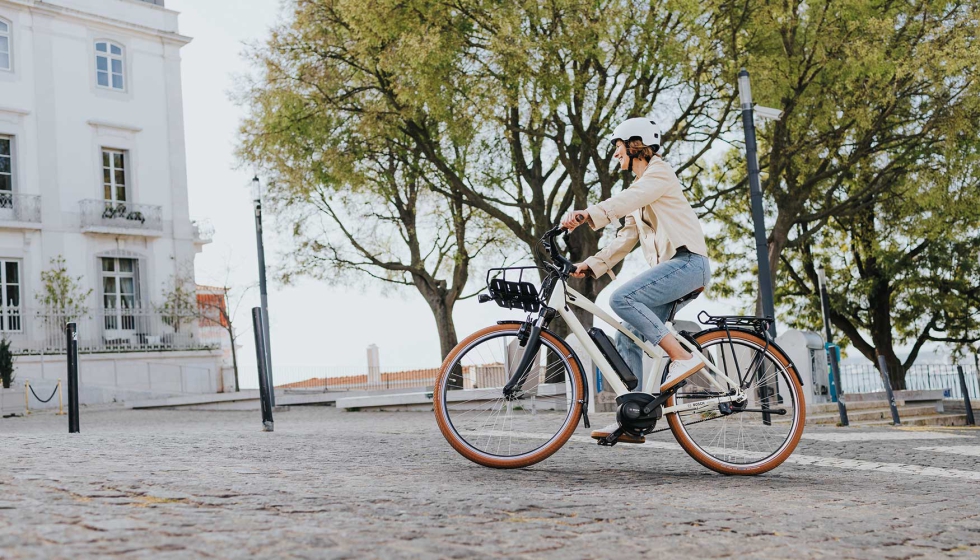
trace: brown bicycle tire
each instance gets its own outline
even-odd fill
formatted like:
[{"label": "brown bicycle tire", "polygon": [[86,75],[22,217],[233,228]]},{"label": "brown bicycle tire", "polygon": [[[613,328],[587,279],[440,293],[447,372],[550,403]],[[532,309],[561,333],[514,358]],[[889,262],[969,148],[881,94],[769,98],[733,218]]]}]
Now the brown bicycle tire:
[{"label": "brown bicycle tire", "polygon": [[433,389],[433,407],[439,428],[445,438],[458,453],[473,462],[487,467],[506,469],[527,467],[548,458],[566,443],[577,427],[580,419],[583,396],[582,377],[573,352],[563,340],[547,332],[542,332],[541,337],[547,340],[555,346],[566,360],[569,366],[567,382],[572,384],[571,418],[557,435],[545,445],[517,458],[507,458],[491,456],[474,449],[461,439],[451,426],[444,407],[442,389],[448,375],[450,366],[464,349],[468,348],[472,342],[489,334],[511,331],[517,334],[520,324],[498,324],[477,331],[462,341],[448,354],[441,367]]},{"label": "brown bicycle tire", "polygon": [[[678,444],[696,461],[707,468],[719,473],[729,475],[758,475],[769,471],[780,465],[792,454],[800,440],[805,426],[806,410],[802,386],[797,376],[795,367],[789,359],[776,347],[770,344],[766,352],[778,361],[790,374],[786,376],[790,381],[799,406],[799,417],[793,433],[781,451],[760,465],[742,467],[722,462],[703,452],[687,433],[676,414],[667,414],[667,421]],[[763,338],[749,332],[734,330],[730,331],[732,339],[739,339],[757,344],[761,348],[767,346]],[[695,338],[700,345],[725,337],[729,334],[724,330],[711,330],[703,333]],[[672,395],[665,403],[665,407],[674,406],[675,400]]]}]

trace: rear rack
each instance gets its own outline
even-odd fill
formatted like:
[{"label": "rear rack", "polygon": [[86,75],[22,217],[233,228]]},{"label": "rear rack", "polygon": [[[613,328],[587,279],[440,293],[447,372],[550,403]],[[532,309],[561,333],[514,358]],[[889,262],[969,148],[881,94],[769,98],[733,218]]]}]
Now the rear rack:
[{"label": "rear rack", "polygon": [[774,321],[774,317],[742,316],[713,316],[702,310],[697,317],[698,321],[704,324],[709,324],[714,325],[720,328],[744,328],[748,327],[759,332],[766,332]]}]

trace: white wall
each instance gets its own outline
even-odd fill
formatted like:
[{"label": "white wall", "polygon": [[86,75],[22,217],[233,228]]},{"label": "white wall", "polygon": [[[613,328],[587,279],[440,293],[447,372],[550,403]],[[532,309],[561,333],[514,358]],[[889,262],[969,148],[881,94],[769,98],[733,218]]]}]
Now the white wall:
[{"label": "white wall", "polygon": [[[225,389],[220,350],[205,352],[159,352],[107,354],[80,354],[79,359],[79,403],[89,406],[186,394],[217,393]],[[39,397],[47,398],[60,379],[67,400],[67,365],[65,355],[41,356],[32,355],[15,357],[16,377],[10,389],[0,391],[0,404],[5,413],[24,411],[25,381],[30,381]],[[40,403],[31,395],[30,409],[47,409],[58,407],[57,397],[47,404]]]},{"label": "white wall", "polygon": [[[164,282],[181,267],[191,265],[199,246],[195,245],[188,209],[179,49],[190,40],[177,34],[177,13],[139,0],[0,0],[0,17],[12,22],[13,72],[0,71],[0,133],[14,136],[14,191],[41,195],[42,223],[39,230],[0,224],[0,257],[23,259],[22,274],[25,291],[20,305],[32,306],[42,270],[55,255],[65,256],[71,274],[84,276],[91,292],[90,307],[101,306],[98,256],[112,251],[141,259],[141,285],[144,305],[158,298]],[[129,150],[128,183],[130,203],[162,206],[163,235],[154,236],[81,233],[79,200],[102,198],[101,147]],[[97,87],[95,76],[95,40],[108,38],[124,47],[126,90],[118,91]]]}]

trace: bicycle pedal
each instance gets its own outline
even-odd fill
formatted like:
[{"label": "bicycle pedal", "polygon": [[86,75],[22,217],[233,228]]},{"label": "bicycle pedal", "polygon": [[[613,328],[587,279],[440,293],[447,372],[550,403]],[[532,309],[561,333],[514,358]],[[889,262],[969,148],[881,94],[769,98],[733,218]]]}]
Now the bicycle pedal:
[{"label": "bicycle pedal", "polygon": [[613,446],[618,443],[637,444],[641,444],[645,443],[645,437],[641,436],[637,437],[626,433],[621,429],[602,437],[594,436],[592,438],[597,440],[597,444],[601,446]]}]

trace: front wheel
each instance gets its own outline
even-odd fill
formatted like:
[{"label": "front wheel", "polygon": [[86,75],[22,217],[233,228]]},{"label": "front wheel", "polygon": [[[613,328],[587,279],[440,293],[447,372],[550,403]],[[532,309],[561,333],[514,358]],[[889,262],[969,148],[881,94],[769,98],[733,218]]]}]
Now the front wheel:
[{"label": "front wheel", "polygon": [[554,453],[564,445],[577,427],[584,397],[583,378],[572,351],[564,341],[547,332],[541,332],[538,354],[529,366],[519,390],[506,397],[503,388],[512,377],[525,351],[532,345],[521,346],[518,338],[519,324],[499,324],[480,330],[459,343],[448,355],[435,382],[433,403],[438,425],[443,435],[455,450],[468,459],[484,466],[498,468],[520,468],[540,462]]},{"label": "front wheel", "polygon": [[[784,462],[797,446],[805,426],[805,406],[802,387],[793,364],[780,350],[756,334],[743,331],[719,329],[703,332],[696,339],[706,357],[730,378],[744,384],[747,400],[741,403],[714,404],[678,413],[667,414],[667,419],[675,439],[690,456],[707,468],[723,474],[752,475],[767,472]],[[711,376],[725,386],[724,380],[706,368],[688,378],[687,383],[665,403],[666,407],[725,396],[712,381]]]}]

